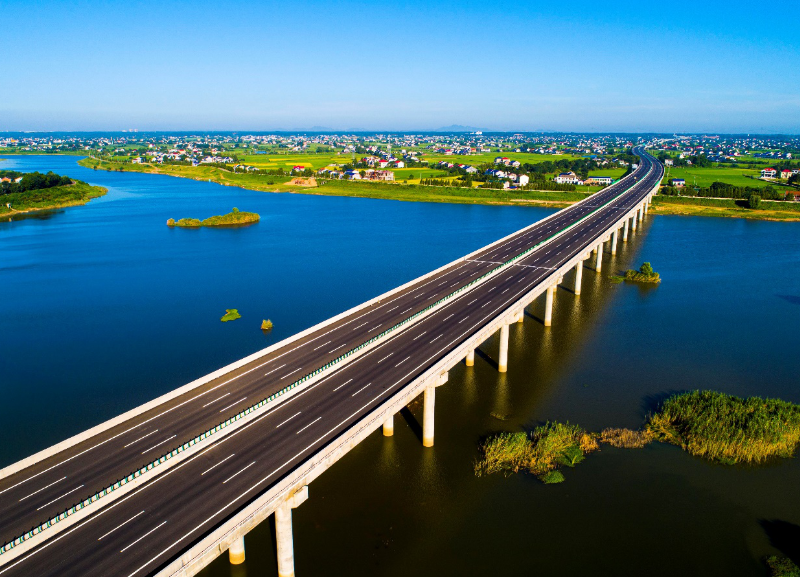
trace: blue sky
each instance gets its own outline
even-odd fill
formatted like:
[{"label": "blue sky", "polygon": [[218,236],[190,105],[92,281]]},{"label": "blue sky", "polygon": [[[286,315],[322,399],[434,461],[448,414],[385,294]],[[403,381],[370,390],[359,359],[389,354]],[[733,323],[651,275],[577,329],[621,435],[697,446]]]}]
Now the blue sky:
[{"label": "blue sky", "polygon": [[2,0],[3,48],[0,58],[0,130],[195,130],[291,130],[322,126],[335,129],[418,130],[460,124],[495,130],[639,131],[800,133],[800,35],[789,27],[796,18],[796,0],[765,5],[732,1],[634,3],[440,0],[371,3],[333,0],[277,2],[85,1]]}]

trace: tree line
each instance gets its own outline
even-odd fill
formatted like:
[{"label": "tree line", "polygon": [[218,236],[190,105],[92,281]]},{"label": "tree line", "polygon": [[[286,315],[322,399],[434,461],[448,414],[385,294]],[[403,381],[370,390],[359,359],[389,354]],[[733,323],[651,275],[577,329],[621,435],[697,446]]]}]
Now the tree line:
[{"label": "tree line", "polygon": [[784,200],[785,193],[771,186],[762,187],[736,186],[727,183],[719,182],[713,182],[711,186],[707,187],[693,188],[684,189],[671,186],[665,186],[661,188],[660,194],[671,196],[688,196],[722,198],[737,199],[749,199],[753,194],[767,200]]},{"label": "tree line", "polygon": [[[0,188],[0,194],[10,194],[50,188],[72,184],[72,180],[68,177],[56,174],[51,171],[46,174],[38,172],[25,173],[14,171],[0,170],[0,179],[7,178],[12,182],[2,182]],[[19,182],[14,181],[21,177]]]}]

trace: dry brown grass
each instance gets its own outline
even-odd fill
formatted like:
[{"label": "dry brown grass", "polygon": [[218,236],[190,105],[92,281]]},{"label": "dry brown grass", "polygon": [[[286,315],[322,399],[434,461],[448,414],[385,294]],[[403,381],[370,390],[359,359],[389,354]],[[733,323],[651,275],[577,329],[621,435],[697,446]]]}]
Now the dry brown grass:
[{"label": "dry brown grass", "polygon": [[643,430],[634,430],[623,428],[606,428],[600,433],[599,442],[620,448],[642,448],[652,441],[653,437],[649,431]]}]

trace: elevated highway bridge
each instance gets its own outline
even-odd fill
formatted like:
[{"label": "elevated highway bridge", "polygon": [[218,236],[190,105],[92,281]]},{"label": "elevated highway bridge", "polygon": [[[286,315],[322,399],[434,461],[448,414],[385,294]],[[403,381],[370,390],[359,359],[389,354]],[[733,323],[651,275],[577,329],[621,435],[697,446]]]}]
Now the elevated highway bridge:
[{"label": "elevated highway bridge", "polygon": [[460,362],[474,363],[474,349],[499,330],[498,370],[506,371],[510,323],[522,322],[525,308],[538,298],[545,298],[545,325],[550,326],[554,293],[569,271],[574,296],[579,297],[585,261],[598,273],[606,250],[614,254],[620,241],[626,242],[645,215],[664,173],[661,164],[639,147],[640,165],[622,180],[572,206],[379,297],[0,471],[0,576],[54,575],[191,576],[227,550],[233,563],[244,561],[244,535],[269,516],[275,514],[280,576],[294,575],[291,511],[308,498],[308,484],[367,436],[382,427],[384,435],[392,435],[395,414],[415,397],[424,395],[423,445],[434,445],[435,389],[447,382],[448,370]]}]

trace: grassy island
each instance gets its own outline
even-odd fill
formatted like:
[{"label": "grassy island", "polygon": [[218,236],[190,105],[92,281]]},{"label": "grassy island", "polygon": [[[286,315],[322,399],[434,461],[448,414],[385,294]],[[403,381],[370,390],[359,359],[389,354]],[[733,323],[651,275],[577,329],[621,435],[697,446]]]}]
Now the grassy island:
[{"label": "grassy island", "polygon": [[57,175],[53,173],[41,174],[37,172],[29,173],[24,173],[13,171],[0,171],[0,215],[7,216],[28,213],[37,211],[84,205],[94,198],[100,197],[107,193],[107,189],[97,186],[93,186],[81,181],[73,180],[69,177]]},{"label": "grassy island", "polygon": [[210,217],[201,221],[199,219],[185,218],[178,220],[168,219],[167,225],[171,227],[175,226],[184,228],[215,227],[221,227],[236,226],[254,223],[260,221],[260,214],[249,212],[242,212],[237,208],[234,207],[231,213],[224,215]]},{"label": "grassy island", "polygon": [[223,322],[227,322],[239,319],[241,316],[238,311],[238,309],[226,309],[226,313],[220,320]]},{"label": "grassy island", "polygon": [[530,472],[546,484],[562,482],[564,478],[561,468],[574,466],[603,444],[626,449],[642,448],[655,441],[678,445],[690,454],[724,464],[757,464],[774,457],[791,458],[800,442],[800,405],[776,399],[741,398],[713,391],[695,391],[671,396],[650,419],[643,430],[608,428],[598,434],[586,431],[576,424],[548,423],[529,432],[501,433],[488,437],[479,447],[480,456],[474,467],[477,476],[500,472],[506,474],[521,472]]},{"label": "grassy island", "polygon": [[629,282],[648,283],[656,284],[661,282],[659,273],[655,272],[649,262],[644,262],[642,266],[637,270],[630,269],[625,272],[624,280]]},{"label": "grassy island", "polygon": [[800,405],[776,399],[763,399],[759,397],[741,398],[713,391],[695,391],[670,397],[658,412],[652,416],[647,426],[655,439],[680,446],[690,454],[726,464],[762,462],[772,457],[790,458],[800,442]]}]

